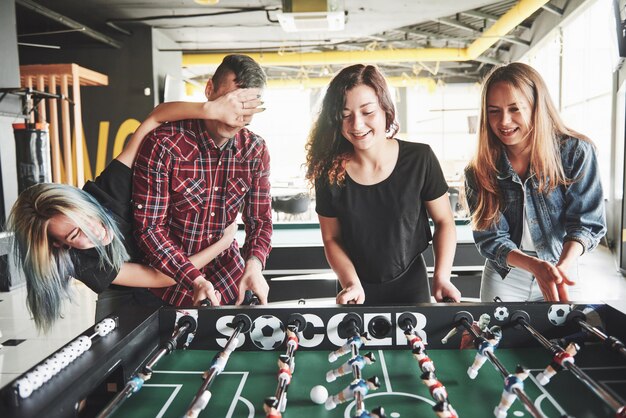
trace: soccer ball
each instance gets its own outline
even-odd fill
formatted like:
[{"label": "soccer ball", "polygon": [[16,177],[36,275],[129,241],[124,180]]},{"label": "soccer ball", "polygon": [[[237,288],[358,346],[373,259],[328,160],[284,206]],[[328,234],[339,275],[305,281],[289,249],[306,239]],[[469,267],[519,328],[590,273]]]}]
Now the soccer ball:
[{"label": "soccer ball", "polygon": [[255,346],[263,350],[273,350],[279,347],[282,343],[285,337],[285,326],[277,317],[270,315],[262,315],[253,321],[250,332],[250,338]]},{"label": "soccer ball", "polygon": [[556,305],[551,305],[548,311],[548,319],[553,325],[557,326],[561,326],[565,324],[568,315],[572,309],[570,305],[566,304],[554,304]]},{"label": "soccer ball", "polygon": [[509,312],[507,307],[503,306],[498,306],[494,311],[494,316],[497,320],[501,322],[506,320],[509,316]]}]

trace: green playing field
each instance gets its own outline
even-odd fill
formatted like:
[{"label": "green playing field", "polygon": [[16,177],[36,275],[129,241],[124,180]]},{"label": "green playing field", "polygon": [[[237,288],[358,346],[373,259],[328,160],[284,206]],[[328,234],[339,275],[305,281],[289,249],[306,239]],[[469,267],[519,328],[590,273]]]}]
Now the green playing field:
[{"label": "green playing field", "polygon": [[[196,350],[177,350],[159,362],[151,379],[117,411],[115,417],[179,417],[183,415],[201,384],[203,371],[208,368],[214,353]],[[263,399],[274,394],[277,382],[277,357],[282,352],[245,352],[235,351],[231,356],[225,371],[217,377],[211,388],[212,397],[200,417],[265,417],[263,410]],[[495,353],[510,373],[519,362],[532,370],[531,376],[525,381],[524,390],[546,417],[559,417],[566,414],[580,418],[613,417],[614,413],[568,371],[564,371],[555,376],[545,388],[538,385],[534,376],[550,362],[550,355],[544,348],[502,349]],[[363,377],[378,376],[382,386],[376,391],[370,391],[365,398],[365,406],[369,410],[382,405],[388,418],[435,417],[432,407],[434,402],[419,377],[421,373],[410,351],[375,350],[376,363],[365,367]],[[493,417],[493,408],[499,403],[502,390],[502,378],[499,372],[487,361],[474,381],[470,380],[465,372],[475,357],[475,350],[429,350],[428,354],[435,364],[437,377],[447,388],[450,402],[460,417],[475,418]],[[340,366],[348,357],[342,357],[334,363],[328,363],[326,351],[297,351],[293,379],[288,391],[288,402],[283,417],[347,417],[352,417],[355,411],[353,402],[342,404],[330,411],[310,401],[309,392],[313,386],[323,384],[331,395],[340,391],[350,383],[351,377],[344,376],[331,383],[325,382],[326,371]],[[601,347],[585,347],[586,358],[596,359],[589,362],[593,367],[583,368],[587,374],[608,386],[625,384],[626,366],[601,367],[602,356],[591,355],[605,353]],[[509,411],[509,417],[531,417],[517,399]]]}]

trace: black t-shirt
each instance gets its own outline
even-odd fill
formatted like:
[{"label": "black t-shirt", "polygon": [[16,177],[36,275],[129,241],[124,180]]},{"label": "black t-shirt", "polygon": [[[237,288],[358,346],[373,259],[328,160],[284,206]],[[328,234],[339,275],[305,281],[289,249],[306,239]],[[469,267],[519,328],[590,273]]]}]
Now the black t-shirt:
[{"label": "black t-shirt", "polygon": [[[131,204],[132,190],[132,170],[117,160],[113,160],[94,181],[88,181],[82,189],[93,196],[107,211],[118,227],[126,249],[132,261],[140,261],[140,253],[134,241],[132,230],[133,220]],[[99,265],[99,253],[94,249],[81,250],[71,249],[70,255],[74,264],[76,278],[81,281],[96,293],[100,293],[109,287],[121,289],[126,288],[123,286],[110,285],[120,271],[107,265],[103,269]],[[110,245],[106,245],[104,250],[109,251]]]},{"label": "black t-shirt", "polygon": [[375,185],[362,185],[355,182],[347,175],[343,186],[329,185],[326,179],[316,181],[316,212],[323,217],[338,218],[341,228],[342,241],[361,281],[368,283],[377,283],[386,282],[398,277],[410,267],[413,262],[427,247],[432,238],[428,216],[423,202],[438,199],[449,190],[438,161],[431,148],[425,144],[412,143],[398,140],[399,146],[398,162],[389,177]]}]

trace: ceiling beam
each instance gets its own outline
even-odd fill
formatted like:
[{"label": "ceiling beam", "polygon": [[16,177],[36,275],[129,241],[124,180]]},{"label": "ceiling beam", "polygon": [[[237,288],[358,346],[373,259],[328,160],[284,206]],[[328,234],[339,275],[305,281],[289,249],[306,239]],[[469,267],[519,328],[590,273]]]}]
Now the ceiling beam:
[{"label": "ceiling beam", "polygon": [[[473,18],[486,20],[492,22],[496,21],[500,18],[496,15],[477,10],[469,10],[467,11],[459,12],[460,14],[468,16]],[[526,29],[530,29],[530,26],[527,24],[521,23],[517,26],[520,26]]]},{"label": "ceiling beam", "polygon": [[502,37],[503,40],[510,43],[516,44],[522,46],[528,47],[531,45],[530,41],[527,41],[518,37],[514,36],[507,35],[507,36]]},{"label": "ceiling beam", "polygon": [[31,0],[15,0],[16,3],[30,10],[40,14],[61,24],[72,29],[79,31],[90,37],[103,43],[118,49],[122,47],[122,43],[110,37],[92,29],[78,22],[41,5]]},{"label": "ceiling beam", "polygon": [[555,6],[551,4],[547,4],[541,7],[543,8],[543,9],[557,16],[562,17],[563,17],[564,11],[564,10]]},{"label": "ceiling beam", "polygon": [[454,19],[446,18],[439,18],[441,19],[432,20],[435,22],[453,27],[459,29],[468,31],[473,33],[478,32],[479,32],[479,28],[477,28],[468,24],[459,21]]},{"label": "ceiling beam", "polygon": [[476,10],[467,10],[469,11],[465,11],[459,12],[460,14],[468,16],[473,18],[486,20],[494,22],[498,20],[498,16],[490,14]]}]

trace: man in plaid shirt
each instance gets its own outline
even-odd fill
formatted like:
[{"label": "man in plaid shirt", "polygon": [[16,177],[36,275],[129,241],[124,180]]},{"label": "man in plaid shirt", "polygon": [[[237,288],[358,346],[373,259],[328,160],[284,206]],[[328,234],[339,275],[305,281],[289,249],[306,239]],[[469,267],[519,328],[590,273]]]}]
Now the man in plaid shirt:
[{"label": "man in plaid shirt", "polygon": [[[250,289],[258,296],[261,303],[266,303],[269,288],[261,272],[270,250],[272,229],[270,185],[269,178],[270,160],[264,139],[245,128],[240,129],[218,121],[206,120],[185,120],[162,125],[147,136],[141,146],[134,165],[133,194],[136,241],[149,263],[177,281],[176,285],[163,289],[152,289],[167,303],[174,306],[189,305],[208,297],[214,304],[220,303],[215,291],[219,292],[222,303],[242,303],[245,290]],[[264,88],[266,80],[264,72],[254,60],[244,55],[230,55],[225,57],[206,87],[206,98],[213,100],[238,88]],[[235,221],[240,209],[246,232],[245,244],[240,251],[237,241],[201,270],[195,268],[188,258],[188,254],[194,254],[219,240],[227,226]]]}]

